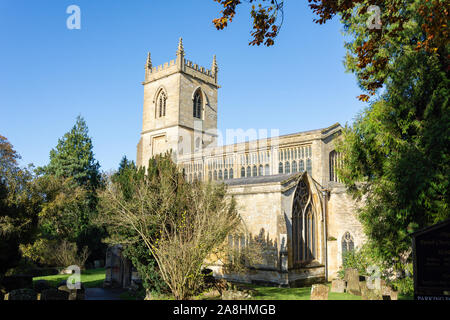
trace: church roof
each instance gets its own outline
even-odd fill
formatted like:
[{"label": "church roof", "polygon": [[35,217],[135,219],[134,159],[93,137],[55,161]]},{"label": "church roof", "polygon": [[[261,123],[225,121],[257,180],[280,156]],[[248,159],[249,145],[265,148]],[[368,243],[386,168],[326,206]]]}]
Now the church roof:
[{"label": "church roof", "polygon": [[251,177],[245,178],[241,178],[226,180],[223,182],[229,186],[250,185],[256,184],[275,183],[280,183],[290,179],[291,178],[295,176],[299,176],[301,174],[297,173],[293,173],[289,174],[283,174],[264,176]]}]

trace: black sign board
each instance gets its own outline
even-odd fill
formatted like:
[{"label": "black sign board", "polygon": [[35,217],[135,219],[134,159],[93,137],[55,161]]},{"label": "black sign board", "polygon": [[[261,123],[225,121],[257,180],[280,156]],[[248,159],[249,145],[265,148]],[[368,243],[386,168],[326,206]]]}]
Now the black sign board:
[{"label": "black sign board", "polygon": [[414,278],[415,300],[450,300],[450,220],[447,220],[419,231],[412,234],[413,240]]}]

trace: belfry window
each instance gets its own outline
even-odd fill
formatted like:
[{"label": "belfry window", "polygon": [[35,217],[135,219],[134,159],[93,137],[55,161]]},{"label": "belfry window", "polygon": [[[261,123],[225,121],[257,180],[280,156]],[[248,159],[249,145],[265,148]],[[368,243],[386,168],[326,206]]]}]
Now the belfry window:
[{"label": "belfry window", "polygon": [[164,91],[162,90],[161,90],[158,96],[157,101],[157,116],[160,117],[164,117],[166,114],[166,109],[167,97]]},{"label": "belfry window", "polygon": [[196,118],[201,119],[202,103],[202,98],[201,91],[199,90],[197,90],[194,96],[193,105],[193,114],[194,118]]}]

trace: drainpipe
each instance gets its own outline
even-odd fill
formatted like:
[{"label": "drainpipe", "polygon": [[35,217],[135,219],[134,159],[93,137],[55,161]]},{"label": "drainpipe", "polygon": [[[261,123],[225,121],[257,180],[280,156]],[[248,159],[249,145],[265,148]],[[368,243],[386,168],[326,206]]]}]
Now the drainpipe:
[{"label": "drainpipe", "polygon": [[323,201],[323,229],[324,239],[325,259],[325,281],[328,282],[328,261],[327,242],[327,218],[326,220],[327,214],[327,205],[326,203],[328,190],[324,189],[322,189]]}]

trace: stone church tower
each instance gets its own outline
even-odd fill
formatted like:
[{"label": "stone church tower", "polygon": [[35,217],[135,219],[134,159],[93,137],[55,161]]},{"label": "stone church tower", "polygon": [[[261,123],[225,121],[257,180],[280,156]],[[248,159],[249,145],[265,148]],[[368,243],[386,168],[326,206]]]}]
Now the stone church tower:
[{"label": "stone church tower", "polygon": [[141,137],[137,149],[137,166],[146,166],[152,156],[172,150],[175,161],[184,154],[190,154],[209,146],[215,146],[217,134],[218,79],[218,68],[215,55],[210,70],[199,66],[186,59],[181,37],[176,54],[176,59],[157,67],[153,67],[149,52],[145,68],[144,94],[143,115],[143,123]]}]

